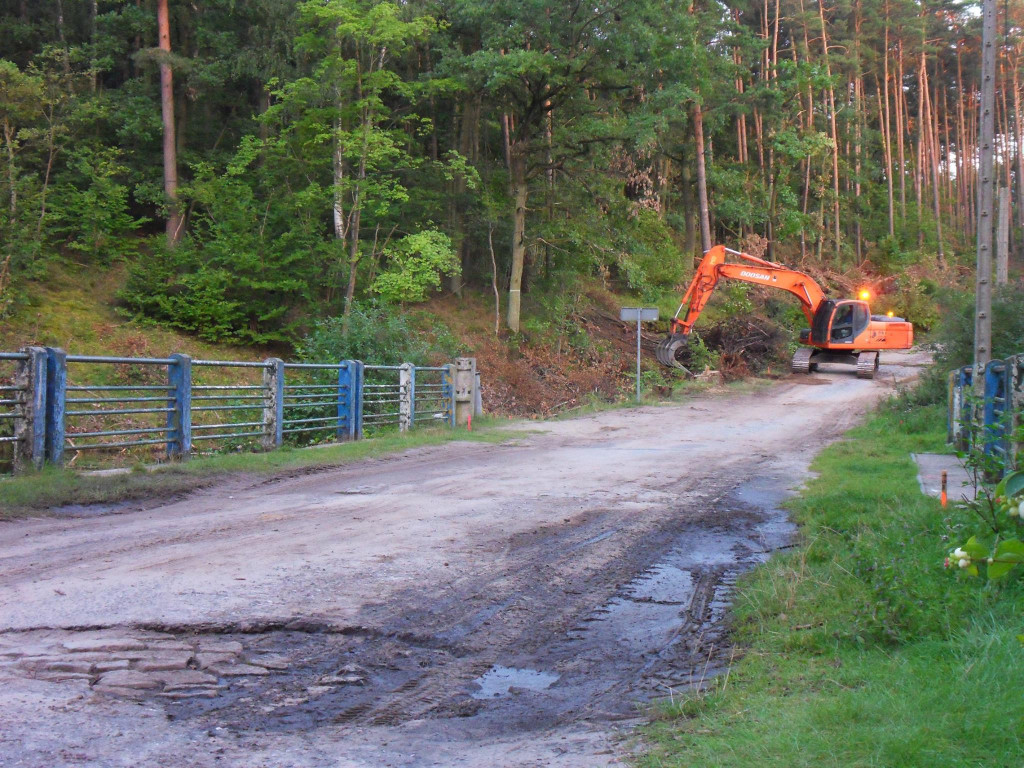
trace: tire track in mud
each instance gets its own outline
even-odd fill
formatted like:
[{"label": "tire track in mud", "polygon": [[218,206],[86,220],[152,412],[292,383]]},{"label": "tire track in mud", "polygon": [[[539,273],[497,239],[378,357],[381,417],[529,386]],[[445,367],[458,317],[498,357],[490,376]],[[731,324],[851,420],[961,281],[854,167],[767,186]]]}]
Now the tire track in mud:
[{"label": "tire track in mud", "polygon": [[[369,606],[356,623],[366,631],[298,636],[290,632],[267,633],[250,644],[254,651],[290,655],[290,673],[236,682],[220,701],[180,701],[167,709],[176,720],[194,721],[197,728],[223,727],[238,733],[254,731],[306,731],[339,724],[355,727],[391,728],[412,722],[457,718],[477,737],[550,728],[559,724],[609,722],[635,719],[637,702],[705,682],[728,662],[729,649],[723,620],[727,597],[739,573],[764,558],[765,547],[747,532],[758,525],[778,528],[774,544],[783,545],[789,532],[780,513],[719,495],[709,504],[677,509],[671,518],[646,527],[647,518],[624,519],[609,509],[592,509],[586,522],[562,523],[509,543],[507,555],[521,567],[517,577],[499,565],[489,575],[466,579],[451,589],[392,595],[387,605]],[[558,677],[552,686],[539,691],[515,688],[491,699],[478,698],[481,677],[494,668],[543,671]],[[590,549],[594,562],[580,564],[578,552]],[[331,685],[340,675],[350,682]]]}]

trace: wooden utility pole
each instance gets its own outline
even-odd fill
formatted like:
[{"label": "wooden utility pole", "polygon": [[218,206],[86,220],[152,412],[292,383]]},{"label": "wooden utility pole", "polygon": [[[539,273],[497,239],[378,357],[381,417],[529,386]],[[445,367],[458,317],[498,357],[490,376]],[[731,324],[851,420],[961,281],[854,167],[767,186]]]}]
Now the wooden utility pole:
[{"label": "wooden utility pole", "polygon": [[168,211],[166,226],[167,242],[171,248],[179,242],[182,232],[182,219],[178,204],[177,194],[178,182],[174,111],[173,76],[169,58],[171,49],[170,42],[168,0],[157,0],[158,35],[159,47],[162,53],[160,61],[160,76],[163,137],[164,186],[167,199]]},{"label": "wooden utility pole", "polygon": [[983,385],[983,369],[991,358],[991,315],[993,264],[994,204],[994,142],[996,48],[996,0],[983,0],[982,69],[979,148],[980,154],[978,205],[976,295],[974,363],[976,386]]}]

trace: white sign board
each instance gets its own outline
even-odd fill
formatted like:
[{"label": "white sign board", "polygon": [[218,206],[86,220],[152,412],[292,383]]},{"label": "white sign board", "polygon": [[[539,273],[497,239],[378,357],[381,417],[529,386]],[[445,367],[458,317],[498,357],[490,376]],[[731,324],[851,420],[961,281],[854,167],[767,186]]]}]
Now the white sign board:
[{"label": "white sign board", "polygon": [[620,320],[624,322],[649,322],[659,320],[659,308],[623,307],[620,310]]}]

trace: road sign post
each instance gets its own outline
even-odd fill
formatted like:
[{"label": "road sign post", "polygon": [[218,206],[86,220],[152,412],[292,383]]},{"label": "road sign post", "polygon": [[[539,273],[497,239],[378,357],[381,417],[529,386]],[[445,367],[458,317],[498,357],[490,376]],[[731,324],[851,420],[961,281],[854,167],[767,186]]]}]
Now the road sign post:
[{"label": "road sign post", "polygon": [[636,398],[639,404],[641,397],[641,387],[640,383],[641,369],[641,322],[650,322],[658,320],[659,314],[658,308],[622,307],[620,310],[620,321],[627,322],[635,321],[637,330],[636,382]]}]

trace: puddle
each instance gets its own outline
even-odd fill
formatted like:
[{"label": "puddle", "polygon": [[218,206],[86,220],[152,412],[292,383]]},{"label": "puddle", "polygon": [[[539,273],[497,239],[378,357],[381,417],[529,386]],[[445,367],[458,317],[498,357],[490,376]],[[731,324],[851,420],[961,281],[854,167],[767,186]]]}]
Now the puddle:
[{"label": "puddle", "polygon": [[559,675],[530,669],[512,668],[494,665],[485,674],[473,681],[480,686],[481,690],[472,694],[474,699],[489,699],[510,694],[510,688],[521,688],[533,691],[544,691],[559,679]]},{"label": "puddle", "polygon": [[130,511],[137,506],[135,502],[130,500],[112,503],[80,504],[69,504],[51,509],[53,516],[61,518],[89,518],[122,512]]},{"label": "puddle", "polygon": [[652,568],[650,572],[631,583],[627,588],[629,597],[634,600],[645,600],[650,602],[677,605],[689,605],[692,600],[694,588],[692,573],[669,564],[663,563]]}]

